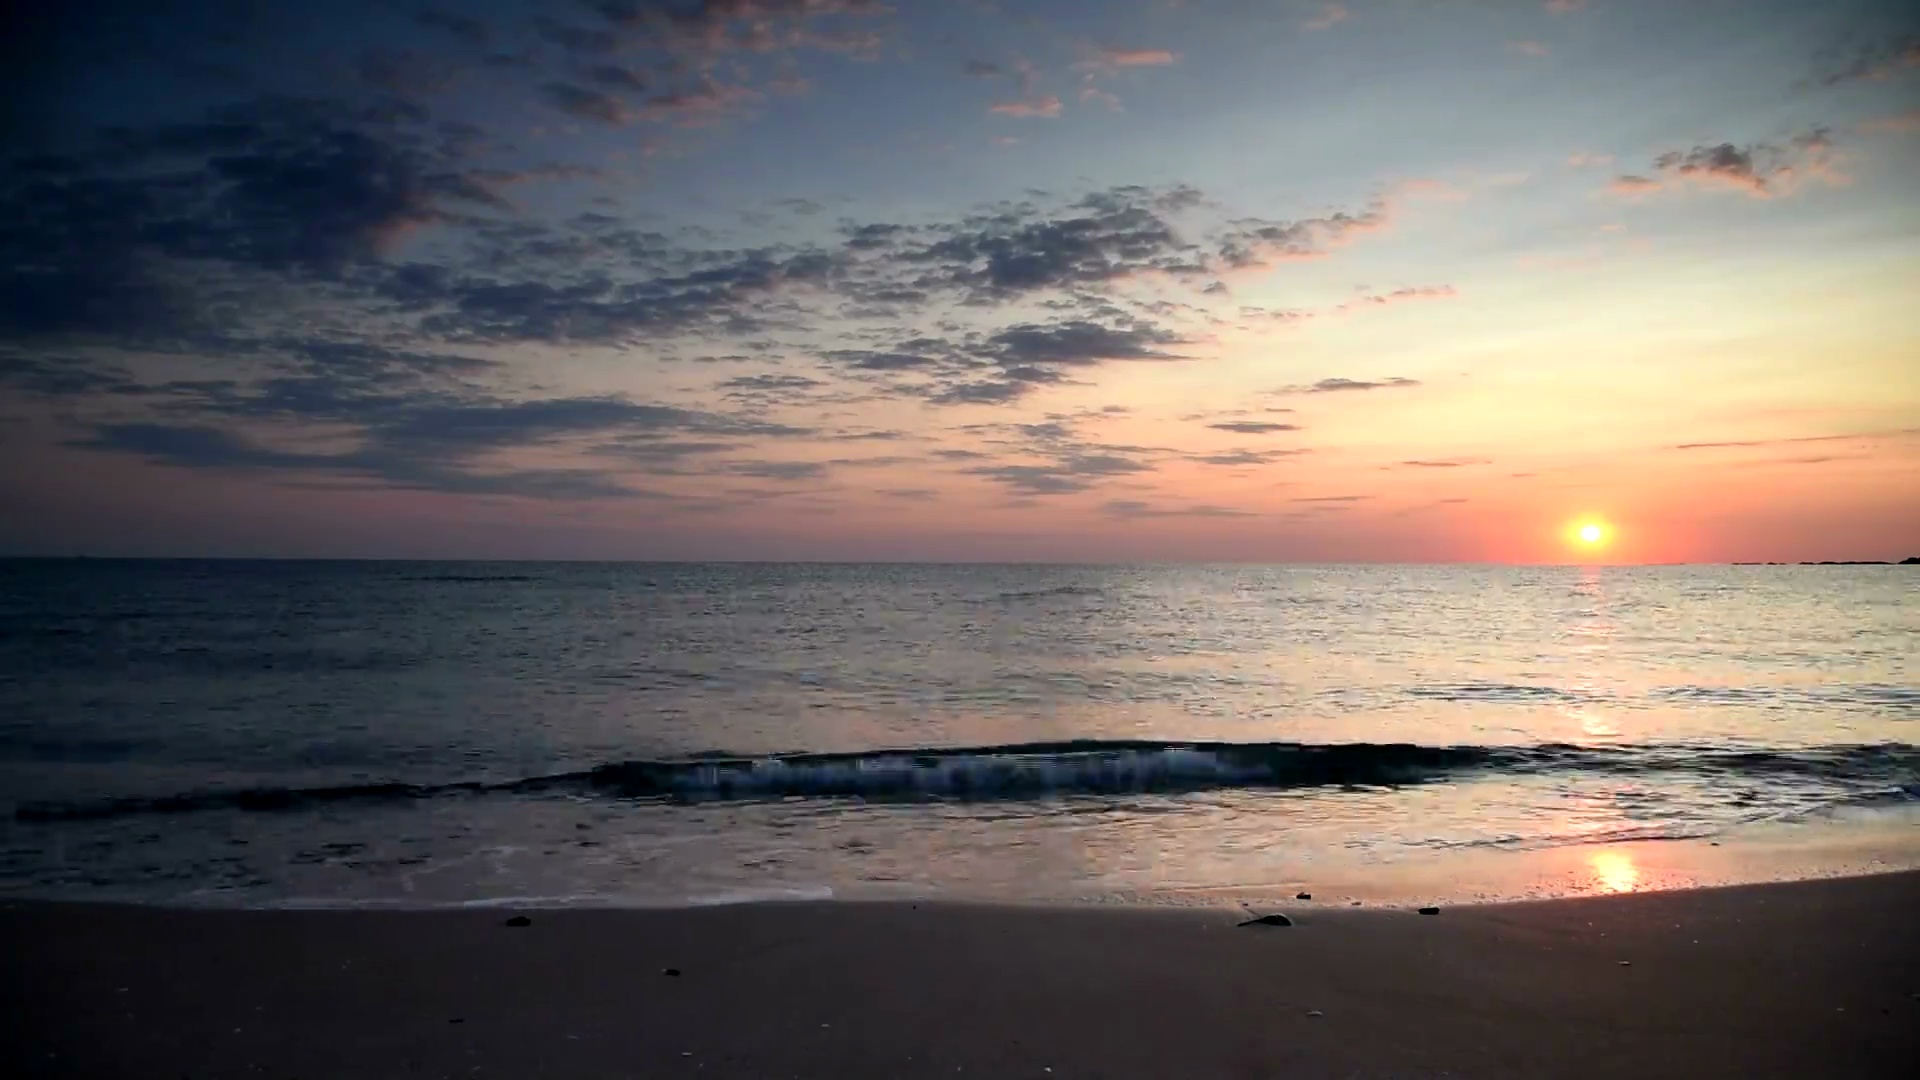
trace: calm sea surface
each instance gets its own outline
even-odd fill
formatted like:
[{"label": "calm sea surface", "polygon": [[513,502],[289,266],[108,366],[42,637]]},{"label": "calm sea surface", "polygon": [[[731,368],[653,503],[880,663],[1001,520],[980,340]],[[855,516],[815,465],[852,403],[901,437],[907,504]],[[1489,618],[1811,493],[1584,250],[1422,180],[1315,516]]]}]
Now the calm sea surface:
[{"label": "calm sea surface", "polygon": [[1544,568],[1425,567],[1124,567],[0,561],[0,894],[201,903],[453,903],[518,900],[667,904],[759,897],[936,895],[1045,900],[1266,885],[1310,878],[1315,867],[1652,839],[1738,837],[1744,829],[1896,824],[1920,865],[1920,570],[1910,567]]}]

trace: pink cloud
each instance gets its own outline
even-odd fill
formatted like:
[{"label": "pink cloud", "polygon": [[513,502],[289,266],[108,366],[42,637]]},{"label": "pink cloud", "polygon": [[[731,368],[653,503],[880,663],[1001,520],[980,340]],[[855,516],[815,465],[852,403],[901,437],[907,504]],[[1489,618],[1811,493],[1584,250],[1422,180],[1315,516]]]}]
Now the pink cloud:
[{"label": "pink cloud", "polygon": [[1574,168],[1603,167],[1612,165],[1615,159],[1612,155],[1581,152],[1577,152],[1568,156],[1567,165]]},{"label": "pink cloud", "polygon": [[1507,46],[1513,51],[1531,57],[1542,58],[1550,55],[1550,48],[1542,42],[1530,40],[1510,41]]},{"label": "pink cloud", "polygon": [[1314,32],[1327,30],[1347,19],[1351,13],[1342,3],[1326,3],[1318,15],[1302,24],[1304,30]]},{"label": "pink cloud", "polygon": [[1174,64],[1180,59],[1179,54],[1163,49],[1153,48],[1141,49],[1100,48],[1096,53],[1098,61],[1106,65],[1116,67],[1151,66],[1162,66]]},{"label": "pink cloud", "polygon": [[1818,179],[1831,186],[1844,186],[1852,180],[1838,169],[1831,140],[1824,129],[1815,129],[1780,145],[1761,143],[1740,147],[1727,143],[1664,153],[1653,161],[1652,175],[1621,175],[1611,182],[1607,189],[1617,195],[1636,196],[1685,186],[1736,191],[1762,199],[1788,194],[1807,178]]},{"label": "pink cloud", "polygon": [[991,105],[987,111],[994,114],[1022,118],[1058,118],[1062,111],[1062,101],[1055,95],[1045,95],[1040,97],[1021,100],[997,102]]},{"label": "pink cloud", "polygon": [[1123,111],[1120,98],[1116,95],[1090,87],[1086,87],[1079,93],[1080,100],[1088,102],[1099,102],[1111,111]]},{"label": "pink cloud", "polygon": [[1332,308],[1336,314],[1365,308],[1386,306],[1405,302],[1434,299],[1450,299],[1458,296],[1457,290],[1450,285],[1399,288],[1390,292],[1365,295]]}]

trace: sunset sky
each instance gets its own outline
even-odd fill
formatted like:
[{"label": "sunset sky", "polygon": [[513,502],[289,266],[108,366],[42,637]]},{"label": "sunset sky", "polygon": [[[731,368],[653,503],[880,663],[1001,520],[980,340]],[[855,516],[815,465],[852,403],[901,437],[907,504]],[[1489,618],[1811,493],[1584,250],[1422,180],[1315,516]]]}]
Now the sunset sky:
[{"label": "sunset sky", "polygon": [[[945,2],[850,0],[337,0],[322,4],[111,2],[69,4],[7,35],[0,203],[0,553],[414,557],[1629,562],[1894,558],[1920,553],[1920,6],[1898,0],[1482,0]],[[1597,554],[1568,541],[1589,518],[1611,526]]]}]

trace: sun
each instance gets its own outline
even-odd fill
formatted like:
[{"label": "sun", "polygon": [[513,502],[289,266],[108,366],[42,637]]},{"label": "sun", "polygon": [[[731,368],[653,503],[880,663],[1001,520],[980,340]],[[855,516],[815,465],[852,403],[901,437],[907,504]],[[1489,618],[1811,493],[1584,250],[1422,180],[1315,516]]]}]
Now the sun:
[{"label": "sun", "polygon": [[1614,535],[1614,528],[1604,520],[1594,517],[1583,517],[1570,524],[1567,529],[1566,536],[1571,545],[1579,549],[1591,552],[1598,552],[1608,546]]}]

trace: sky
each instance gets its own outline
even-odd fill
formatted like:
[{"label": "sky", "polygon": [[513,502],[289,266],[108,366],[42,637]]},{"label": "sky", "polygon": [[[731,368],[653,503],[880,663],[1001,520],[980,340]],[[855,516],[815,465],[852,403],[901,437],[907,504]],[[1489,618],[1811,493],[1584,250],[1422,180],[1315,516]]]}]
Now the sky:
[{"label": "sky", "polygon": [[[82,0],[6,16],[0,138],[0,554],[457,558],[1638,562],[1903,558],[1920,546],[1920,6],[1867,0],[1272,0],[545,0],[331,0],[327,4]],[[1587,522],[1606,525],[1597,548],[1569,539]]]}]

